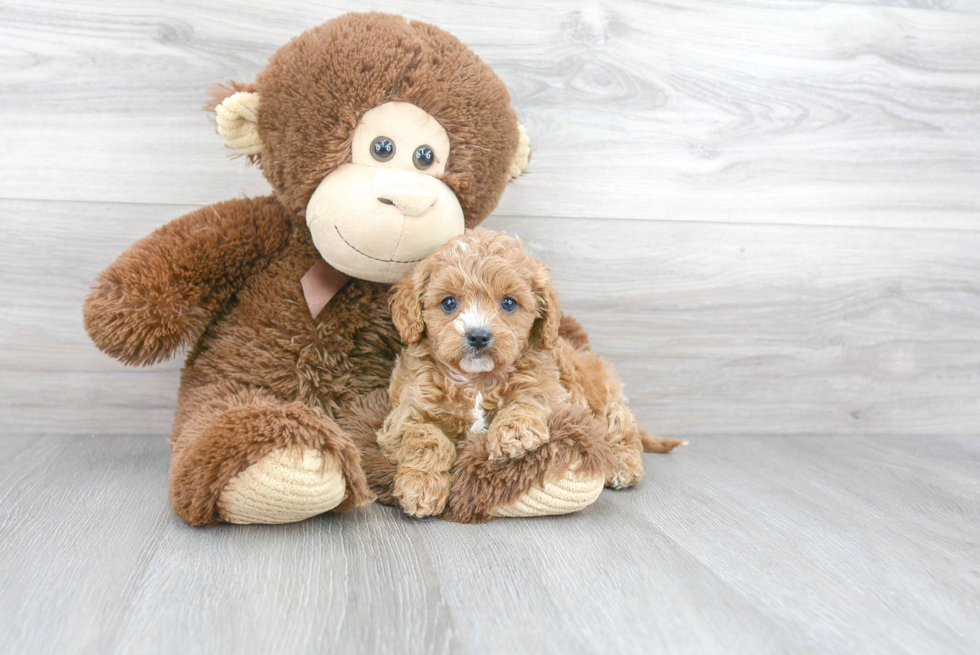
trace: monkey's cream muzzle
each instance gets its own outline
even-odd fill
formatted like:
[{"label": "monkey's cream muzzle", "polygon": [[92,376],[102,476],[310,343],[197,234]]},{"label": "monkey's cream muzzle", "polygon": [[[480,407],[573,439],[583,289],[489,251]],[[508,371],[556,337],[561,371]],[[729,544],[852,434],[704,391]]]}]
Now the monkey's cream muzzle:
[{"label": "monkey's cream muzzle", "polygon": [[456,197],[447,185],[434,177],[398,169],[351,164],[345,164],[326,177],[314,193],[307,207],[306,217],[314,244],[327,262],[337,269],[351,276],[378,282],[393,283],[411,271],[418,262],[433,253],[443,242],[464,232],[463,211]]},{"label": "monkey's cream muzzle", "polygon": [[[308,204],[306,218],[316,247],[327,262],[346,274],[371,281],[393,283],[412,270],[417,262],[432,254],[443,242],[464,232],[464,213],[452,190],[439,179],[444,172],[450,146],[448,135],[438,122],[416,105],[391,101],[366,112],[353,134],[351,163],[339,167],[322,181]],[[434,157],[426,166],[417,165],[413,157],[420,148],[428,149]],[[390,147],[378,156],[372,150],[380,138]]]},{"label": "monkey's cream muzzle", "polygon": [[[352,135],[350,163],[340,166],[323,179],[307,205],[306,218],[316,247],[325,260],[335,268],[351,276],[377,282],[393,283],[412,270],[416,263],[435,252],[443,242],[464,232],[464,216],[459,202],[449,187],[441,181],[450,155],[450,140],[447,132],[436,119],[418,106],[404,102],[387,102],[368,110],[361,118]],[[258,131],[259,95],[249,92],[238,92],[225,99],[216,110],[218,129],[226,144],[242,154],[261,156],[262,146]],[[509,180],[518,177],[527,165],[530,151],[525,130],[518,124],[519,143],[508,173]]]}]

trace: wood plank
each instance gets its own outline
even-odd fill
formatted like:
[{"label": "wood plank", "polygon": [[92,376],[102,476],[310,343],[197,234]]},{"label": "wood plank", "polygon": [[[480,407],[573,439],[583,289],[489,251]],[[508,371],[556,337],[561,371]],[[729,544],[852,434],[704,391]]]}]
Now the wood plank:
[{"label": "wood plank", "polygon": [[420,652],[445,631],[445,609],[436,602],[403,519],[381,507],[284,526],[224,527],[213,530],[191,529],[173,515],[166,500],[167,445],[163,439],[140,437],[45,438],[15,437],[4,439],[0,448],[21,453],[15,458],[4,457],[0,475],[0,565],[5,592],[0,596],[0,649],[4,652],[241,652],[267,652],[272,645],[284,652],[324,652],[324,645],[347,652],[374,645],[372,652],[393,652],[393,646],[409,634],[415,646],[403,652]]},{"label": "wood plank", "polygon": [[167,448],[163,439],[134,436],[39,437],[15,433],[0,443],[0,652],[202,652],[553,653],[584,652],[650,653],[919,652],[970,653],[980,636],[974,608],[980,587],[975,575],[980,454],[973,439],[970,476],[946,465],[965,454],[958,440],[899,437],[703,437],[669,456],[645,455],[648,477],[632,491],[604,493],[593,507],[577,515],[469,526],[407,519],[382,505],[285,526],[221,526],[211,530],[189,528],[172,515],[166,501]]},{"label": "wood plank", "polygon": [[[639,419],[651,430],[674,436],[735,433],[776,434],[915,434],[976,435],[980,427],[980,245],[980,234],[973,232],[554,219],[524,219],[496,215],[486,225],[520,235],[534,253],[552,266],[565,309],[585,323],[597,350],[618,368]],[[0,426],[43,433],[167,433],[174,409],[179,363],[144,369],[129,369],[94,350],[81,325],[81,302],[96,273],[139,236],[188,208],[174,206],[2,201],[8,237],[0,245]]]},{"label": "wood plank", "polygon": [[[441,588],[463,634],[479,635],[479,652],[578,653],[616,652],[765,653],[800,651],[806,642],[745,599],[738,587],[727,583],[668,536],[661,527],[642,520],[631,506],[638,498],[607,491],[594,506],[582,514],[501,525],[495,523],[479,530],[460,525],[447,537],[440,528],[427,531],[425,545],[439,564]],[[481,572],[474,584],[474,570]]]},{"label": "wood plank", "polygon": [[[506,194],[500,211],[512,215],[737,222],[973,228],[980,205],[974,186],[980,160],[980,14],[861,4],[791,1],[717,3],[695,0],[672,3],[620,2],[447,4],[429,0],[413,3],[411,17],[437,22],[458,35],[500,72],[532,137],[535,154],[530,173]],[[268,188],[258,172],[229,160],[198,107],[210,83],[228,78],[251,79],[274,48],[304,29],[362,3],[279,3],[272,12],[259,0],[223,4],[91,2],[69,6],[49,0],[7,2],[0,37],[6,45],[0,75],[5,101],[0,110],[0,198],[203,204]],[[404,11],[403,3],[377,2],[377,8]],[[910,3],[931,8],[961,6],[925,1]]]},{"label": "wood plank", "polygon": [[949,12],[956,12],[975,13],[980,12],[980,3],[976,0],[832,0],[849,4],[858,4],[877,5]]},{"label": "wood plank", "polygon": [[[980,528],[975,520],[980,460],[975,448],[967,461],[968,473],[946,466],[964,450],[948,440],[892,436],[875,439],[834,437],[741,438],[723,436],[693,440],[678,458],[653,459],[656,492],[648,482],[637,490],[636,511],[728,584],[744,592],[746,600],[781,627],[801,636],[810,652],[973,652],[980,636],[974,599],[980,596],[980,582],[973,573]],[[687,458],[697,459],[697,466],[684,465]]]},{"label": "wood plank", "polygon": [[581,319],[592,336],[595,349],[613,362],[625,382],[635,412],[647,428],[664,435],[727,434],[977,434],[980,429],[980,353],[977,326],[980,319],[980,266],[976,233],[957,232],[618,222],[562,221],[560,231],[541,220],[500,225],[523,235],[535,254],[553,265],[565,308]]}]

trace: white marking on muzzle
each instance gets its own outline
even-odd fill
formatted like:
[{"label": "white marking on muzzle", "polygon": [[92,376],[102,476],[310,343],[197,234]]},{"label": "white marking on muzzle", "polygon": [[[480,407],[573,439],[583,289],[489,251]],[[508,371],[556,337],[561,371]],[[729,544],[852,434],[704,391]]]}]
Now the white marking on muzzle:
[{"label": "white marking on muzzle", "polygon": [[[489,319],[476,305],[466,308],[453,322],[453,326],[459,335],[465,340],[468,332],[475,329],[484,329],[492,332]],[[493,370],[495,366],[493,359],[489,356],[478,354],[469,349],[464,352],[470,353],[461,360],[460,365],[464,372],[470,374],[485,373]]]},{"label": "white marking on muzzle", "polygon": [[461,336],[465,336],[469,330],[476,329],[485,329],[490,330],[489,322],[485,314],[476,307],[467,307],[453,322],[454,327]]}]

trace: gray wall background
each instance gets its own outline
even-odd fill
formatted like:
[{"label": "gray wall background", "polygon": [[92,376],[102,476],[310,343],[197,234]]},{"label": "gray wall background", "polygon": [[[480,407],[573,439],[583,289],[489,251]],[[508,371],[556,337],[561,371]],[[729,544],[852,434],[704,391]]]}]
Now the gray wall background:
[{"label": "gray wall background", "polygon": [[[970,0],[885,2],[525,1],[447,3],[415,0],[411,3],[376,1],[372,7],[439,24],[473,47],[506,81],[535,150],[528,174],[512,186],[486,226],[518,234],[552,267],[564,304],[591,332],[595,348],[616,365],[644,427],[664,435],[977,435],[980,422],[980,3]],[[96,351],[81,328],[81,303],[94,276],[134,240],[191,209],[228,198],[269,192],[260,172],[230,158],[200,107],[210,83],[224,79],[252,80],[268,55],[292,36],[346,10],[368,8],[362,2],[193,2],[3,0],[0,5],[0,428],[3,434],[166,434],[172,419],[181,361],[145,369],[127,368]]]}]

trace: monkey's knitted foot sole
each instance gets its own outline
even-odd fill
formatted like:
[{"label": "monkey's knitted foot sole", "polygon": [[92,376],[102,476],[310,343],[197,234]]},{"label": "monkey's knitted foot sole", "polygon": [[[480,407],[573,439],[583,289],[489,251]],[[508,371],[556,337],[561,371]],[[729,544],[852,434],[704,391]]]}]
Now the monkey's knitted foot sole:
[{"label": "monkey's knitted foot sole", "polygon": [[279,524],[300,521],[334,509],[343,501],[346,491],[346,483],[336,458],[314,449],[280,449],[273,452],[235,476],[223,490],[218,501],[218,510],[222,521],[239,524]]},{"label": "monkey's knitted foot sole", "polygon": [[533,487],[512,504],[500,507],[496,511],[497,517],[528,517],[567,514],[581,510],[594,503],[604,488],[604,480],[602,476],[582,477],[569,469],[561,479],[554,481],[546,481],[542,487]]}]

